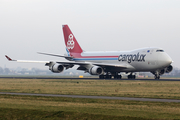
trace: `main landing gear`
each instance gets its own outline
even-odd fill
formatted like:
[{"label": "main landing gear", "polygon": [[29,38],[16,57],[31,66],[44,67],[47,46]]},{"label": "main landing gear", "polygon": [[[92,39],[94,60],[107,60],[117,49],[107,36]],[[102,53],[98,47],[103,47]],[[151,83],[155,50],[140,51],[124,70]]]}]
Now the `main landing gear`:
[{"label": "main landing gear", "polygon": [[112,79],[112,77],[115,79],[121,79],[123,77],[120,75],[114,75],[116,76],[108,75],[99,75],[99,79]]},{"label": "main landing gear", "polygon": [[[123,77],[118,73],[107,73],[104,75],[99,75],[99,79],[113,79],[111,78],[117,79],[121,79]],[[128,77],[128,79],[136,79],[136,75],[133,75],[132,73],[126,77]]]},{"label": "main landing gear", "polygon": [[112,75],[99,75],[99,78],[102,79],[111,79],[112,77]]},{"label": "main landing gear", "polygon": [[114,79],[121,79],[123,77],[120,75],[114,75]]},{"label": "main landing gear", "polygon": [[121,79],[123,77],[117,73],[111,74],[106,73],[106,75],[99,75],[99,78],[102,79],[112,79],[112,77],[115,79]]},{"label": "main landing gear", "polygon": [[136,79],[136,76],[134,75],[132,75],[132,72],[129,76],[128,74],[128,79]]}]

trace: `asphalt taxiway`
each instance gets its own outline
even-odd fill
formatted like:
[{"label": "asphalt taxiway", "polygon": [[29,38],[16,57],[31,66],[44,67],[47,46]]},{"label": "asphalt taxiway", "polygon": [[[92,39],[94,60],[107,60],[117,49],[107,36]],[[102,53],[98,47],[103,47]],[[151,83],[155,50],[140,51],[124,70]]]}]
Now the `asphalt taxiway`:
[{"label": "asphalt taxiway", "polygon": [[119,100],[125,100],[138,101],[142,101],[157,102],[174,102],[179,103],[180,101],[180,100],[170,99],[161,99],[145,98],[138,98],[122,97],[117,97],[101,96],[91,96],[75,95],[67,95],[51,94],[43,94],[27,93],[14,93],[4,92],[0,92],[0,94],[13,95],[19,95],[32,96],[36,96],[51,97],[61,97],[76,98],[80,98],[95,99],[104,99]]},{"label": "asphalt taxiway", "polygon": [[69,79],[73,79],[78,80],[76,79],[91,80],[135,80],[150,81],[180,81],[180,78],[175,79],[169,78],[154,79],[152,79],[146,78],[148,79],[143,78],[129,79],[125,78],[121,79],[102,79],[90,77],[83,78],[73,77],[38,77],[34,76],[22,77],[16,77],[12,76],[14,77],[0,77],[1,78],[5,78],[20,79],[61,79],[59,80],[66,79],[64,80]]}]

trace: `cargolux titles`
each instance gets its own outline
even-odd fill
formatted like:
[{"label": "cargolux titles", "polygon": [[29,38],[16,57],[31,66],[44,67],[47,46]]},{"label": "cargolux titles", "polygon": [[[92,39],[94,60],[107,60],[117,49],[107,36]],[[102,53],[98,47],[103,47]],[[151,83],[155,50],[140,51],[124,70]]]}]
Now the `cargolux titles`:
[{"label": "cargolux titles", "polygon": [[119,55],[118,60],[119,61],[127,61],[129,63],[133,62],[131,61],[145,62],[145,58],[146,54],[141,54],[141,56],[138,52],[137,54],[125,54],[121,55],[123,54]]}]

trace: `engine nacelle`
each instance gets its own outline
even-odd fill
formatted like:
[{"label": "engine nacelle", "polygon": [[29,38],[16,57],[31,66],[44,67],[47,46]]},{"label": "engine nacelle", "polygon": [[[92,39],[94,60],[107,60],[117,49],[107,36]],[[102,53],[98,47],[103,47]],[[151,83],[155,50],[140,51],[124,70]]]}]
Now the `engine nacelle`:
[{"label": "engine nacelle", "polygon": [[90,68],[89,73],[92,75],[102,75],[104,72],[103,68],[102,68],[98,66],[93,66],[95,67]]},{"label": "engine nacelle", "polygon": [[55,73],[59,73],[63,72],[64,68],[65,67],[61,64],[56,64],[52,65],[49,69],[53,72]]},{"label": "engine nacelle", "polygon": [[173,70],[173,66],[171,65],[169,65],[165,70],[166,73],[169,73]]},{"label": "engine nacelle", "polygon": [[163,69],[158,73],[161,75],[163,75],[165,73],[165,69]]}]

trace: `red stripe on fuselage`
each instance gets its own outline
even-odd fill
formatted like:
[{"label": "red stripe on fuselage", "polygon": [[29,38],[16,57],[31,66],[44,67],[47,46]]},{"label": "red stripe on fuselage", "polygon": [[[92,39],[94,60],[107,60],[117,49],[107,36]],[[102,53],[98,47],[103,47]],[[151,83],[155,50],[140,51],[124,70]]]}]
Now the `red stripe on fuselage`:
[{"label": "red stripe on fuselage", "polygon": [[70,55],[74,58],[118,58],[120,56],[81,56],[81,53],[70,53]]}]

